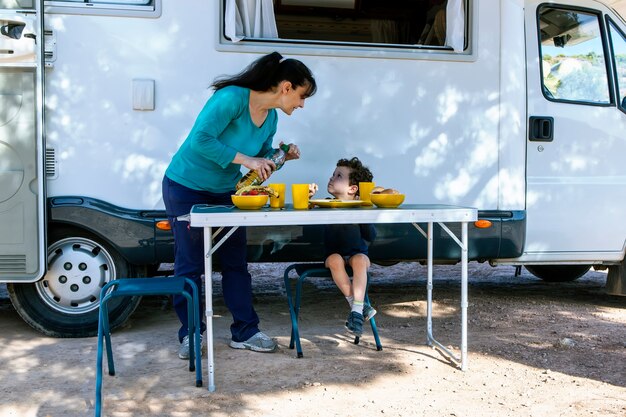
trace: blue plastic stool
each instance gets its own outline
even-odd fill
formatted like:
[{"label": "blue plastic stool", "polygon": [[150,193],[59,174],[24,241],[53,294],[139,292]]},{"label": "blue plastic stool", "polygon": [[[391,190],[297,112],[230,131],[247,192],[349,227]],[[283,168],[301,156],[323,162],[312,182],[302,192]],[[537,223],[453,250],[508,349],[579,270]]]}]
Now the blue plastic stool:
[{"label": "blue plastic stool", "polygon": [[[96,373],[96,392],[95,417],[101,416],[102,398],[103,343],[103,339],[106,347],[109,375],[115,375],[115,370],[112,352],[108,311],[108,302],[116,297],[159,295],[182,295],[186,297],[189,315],[188,320],[190,338],[189,343],[190,350],[189,361],[189,371],[196,371],[196,387],[202,387],[201,347],[200,332],[199,301],[198,288],[192,280],[184,277],[159,277],[153,278],[120,279],[111,281],[102,288],[100,295],[100,303]],[[191,287],[191,293],[187,289]]]},{"label": "blue plastic stool", "polygon": [[[298,320],[302,290],[302,284],[307,277],[331,277],[330,269],[326,268],[323,264],[292,264],[285,269],[284,276],[284,280],[286,292],[290,313],[292,325],[289,348],[293,349],[295,344],[298,358],[302,358],[303,356],[299,333]],[[375,320],[373,317],[369,320],[376,344],[377,352],[383,349],[380,340]],[[289,274],[294,269],[298,275],[297,279],[295,297],[292,292]],[[365,298],[365,303],[370,304],[368,293],[366,287]],[[360,340],[359,336],[355,336],[354,344],[358,344]],[[348,273],[352,275],[351,269],[348,269]],[[369,283],[369,272],[368,274],[368,285]]]}]

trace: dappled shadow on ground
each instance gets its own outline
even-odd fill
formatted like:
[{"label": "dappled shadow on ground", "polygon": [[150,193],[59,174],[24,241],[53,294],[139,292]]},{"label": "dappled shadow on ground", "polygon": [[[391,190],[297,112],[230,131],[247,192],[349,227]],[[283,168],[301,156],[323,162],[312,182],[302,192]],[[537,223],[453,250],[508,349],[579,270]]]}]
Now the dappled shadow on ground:
[{"label": "dappled shadow on ground", "polygon": [[[601,274],[592,272],[578,283],[547,283],[528,277],[518,284],[474,283],[471,287],[470,318],[471,350],[481,352],[541,369],[547,369],[577,377],[588,378],[626,388],[626,341],[623,336],[626,322],[626,298],[604,294],[604,278]],[[622,314],[617,316],[614,312],[622,310]]]},{"label": "dappled shadow on ground", "polygon": [[[626,322],[626,297],[607,295],[604,291],[606,273],[591,271],[576,282],[552,283],[541,281],[524,270],[517,278],[512,267],[491,268],[485,265],[470,264],[470,272],[468,320],[470,352],[479,352],[537,368],[584,378],[588,378],[626,388],[626,341],[623,336]],[[459,347],[460,323],[459,319],[460,280],[452,277],[459,274],[457,266],[441,266],[434,268],[441,279],[435,279],[433,292],[436,305],[433,322],[436,337],[451,341],[453,346]],[[415,294],[420,301],[426,299],[426,267],[416,266],[416,292],[404,298],[411,299]],[[403,291],[392,283],[383,282],[371,289],[372,297],[378,298],[378,294],[390,297]],[[425,313],[420,312],[418,322],[422,323]],[[405,290],[412,292],[409,285]]]},{"label": "dappled shadow on ground", "polygon": [[[117,376],[104,375],[104,415],[159,415],[163,416],[238,415],[258,413],[263,400],[271,397],[276,410],[262,408],[267,415],[285,414],[299,397],[298,407],[315,407],[314,399],[337,394],[356,385],[378,387],[383,405],[389,396],[388,414],[401,400],[426,400],[429,390],[437,393],[433,380],[441,379],[497,391],[496,381],[531,373],[537,384],[548,384],[555,375],[570,376],[576,386],[594,381],[624,388],[626,371],[623,312],[625,299],[602,294],[603,275],[593,272],[579,283],[547,284],[525,275],[514,279],[513,269],[499,270],[474,264],[470,272],[469,331],[470,368],[465,374],[457,369],[435,350],[426,347],[426,304],[425,267],[411,265],[399,269],[375,268],[369,294],[379,313],[376,317],[384,349],[377,352],[368,326],[358,347],[342,328],[348,311],[346,302],[326,278],[305,283],[300,328],[305,358],[297,359],[289,346],[290,322],[281,282],[273,272],[256,280],[255,305],[262,321],[262,330],[277,338],[280,346],[278,353],[266,355],[228,348],[230,317],[219,295],[214,296],[215,373],[217,392],[207,392],[207,361],[203,361],[204,388],[196,388],[194,375],[176,355],[178,322],[168,300],[158,297],[145,299],[127,325],[112,335]],[[40,416],[53,415],[80,416],[93,414],[95,378],[96,339],[55,339],[41,336],[22,322],[13,309],[0,306],[0,395],[0,415]],[[440,341],[456,350],[460,341],[458,266],[436,268],[433,332]],[[503,416],[504,405],[485,402],[486,409]],[[514,371],[514,363],[524,365],[524,371]],[[406,415],[399,408],[394,415]],[[312,400],[306,395],[319,392]]]},{"label": "dappled shadow on ground", "polygon": [[[607,295],[604,291],[606,275],[593,270],[577,281],[566,283],[550,283],[539,280],[524,270],[520,276],[514,276],[514,268],[491,268],[485,265],[471,264],[470,271],[468,320],[470,352],[478,352],[551,372],[560,372],[575,377],[588,378],[626,388],[626,341],[623,336],[626,323],[626,297]],[[396,280],[385,276],[385,267],[374,271],[370,295],[381,313],[379,319],[382,334],[398,343],[425,343],[426,311],[426,267],[410,265],[411,276]],[[460,344],[460,271],[458,266],[439,266],[435,268],[433,326],[435,337],[443,343],[458,349]],[[618,317],[614,311],[623,312]]]}]

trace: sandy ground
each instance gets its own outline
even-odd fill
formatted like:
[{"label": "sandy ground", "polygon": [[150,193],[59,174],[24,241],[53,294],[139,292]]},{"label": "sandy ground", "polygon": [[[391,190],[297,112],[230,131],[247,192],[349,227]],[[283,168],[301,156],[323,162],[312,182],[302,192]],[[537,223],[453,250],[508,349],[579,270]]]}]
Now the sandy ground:
[{"label": "sandy ground", "polygon": [[[206,362],[204,366],[205,387],[196,389],[194,374],[187,371],[187,363],[177,358],[177,321],[170,304],[163,298],[146,298],[126,326],[112,335],[117,375],[104,377],[104,415],[113,416],[389,416],[626,416],[626,298],[603,295],[604,273],[592,271],[575,283],[547,284],[525,273],[516,278],[512,267],[493,268],[475,263],[470,265],[469,340],[469,368],[465,373],[449,363],[439,352],[425,345],[425,266],[410,264],[374,268],[370,296],[379,313],[376,317],[384,349],[376,352],[369,327],[359,345],[354,345],[343,327],[348,305],[325,278],[306,284],[301,317],[301,333],[305,358],[297,359],[289,346],[290,322],[280,277],[283,265],[252,265],[257,307],[264,331],[278,340],[281,349],[275,354],[262,354],[228,348],[230,318],[219,296],[215,296],[215,366],[217,391],[210,394],[206,388]],[[95,381],[96,338],[56,339],[42,336],[20,320],[0,286],[0,416],[93,416]],[[456,350],[460,342],[459,291],[459,266],[440,266],[435,268],[434,334],[440,341]],[[214,289],[219,294],[219,280]]]}]

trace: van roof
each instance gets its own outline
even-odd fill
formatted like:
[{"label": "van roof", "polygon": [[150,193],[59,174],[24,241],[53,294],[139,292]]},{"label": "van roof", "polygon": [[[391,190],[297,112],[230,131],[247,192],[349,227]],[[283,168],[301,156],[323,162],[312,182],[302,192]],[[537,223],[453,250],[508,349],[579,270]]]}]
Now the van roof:
[{"label": "van roof", "polygon": [[600,2],[605,4],[611,7],[617,12],[619,13],[622,18],[622,19],[626,20],[626,0],[599,0]]}]

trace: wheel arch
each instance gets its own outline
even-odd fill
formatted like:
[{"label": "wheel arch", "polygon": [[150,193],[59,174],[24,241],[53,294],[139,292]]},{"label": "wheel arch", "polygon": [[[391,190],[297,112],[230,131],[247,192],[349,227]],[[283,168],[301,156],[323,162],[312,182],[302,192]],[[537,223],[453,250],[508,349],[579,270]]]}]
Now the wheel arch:
[{"label": "wheel arch", "polygon": [[157,258],[155,223],[157,219],[165,217],[164,212],[149,212],[137,210],[124,209],[96,199],[81,197],[53,197],[48,200],[48,234],[56,228],[69,227],[91,234],[99,240],[108,244],[115,250],[130,264],[135,266],[150,265],[160,262]]}]

